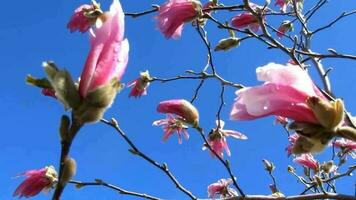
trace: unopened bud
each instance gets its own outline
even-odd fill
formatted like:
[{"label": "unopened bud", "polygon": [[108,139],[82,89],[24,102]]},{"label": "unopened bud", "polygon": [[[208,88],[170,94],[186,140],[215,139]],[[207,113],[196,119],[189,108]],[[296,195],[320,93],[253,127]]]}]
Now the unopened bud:
[{"label": "unopened bud", "polygon": [[335,166],[333,161],[331,160],[327,162],[324,162],[321,166],[321,170],[325,172],[325,173],[329,173],[334,172],[337,170],[337,167]]},{"label": "unopened bud", "polygon": [[288,172],[293,173],[295,172],[295,169],[290,165],[289,164],[287,168]]},{"label": "unopened bud", "polygon": [[62,178],[61,180],[62,180],[61,184],[65,184],[71,180],[72,178],[76,173],[76,163],[74,159],[70,158],[65,158],[64,163]]},{"label": "unopened bud", "polygon": [[265,159],[261,160],[263,161],[265,168],[265,170],[269,172],[269,173],[273,173],[272,172],[275,168],[274,164],[271,162]]},{"label": "unopened bud", "polygon": [[240,42],[240,39],[235,37],[229,37],[231,38],[226,38],[219,41],[218,45],[215,47],[214,51],[221,51],[221,50],[225,51],[230,50],[230,49],[238,46]]},{"label": "unopened bud", "polygon": [[343,121],[344,115],[344,107],[343,102],[339,99],[333,102],[329,102],[318,97],[310,97],[306,100],[308,105],[312,110],[319,123],[325,128],[329,130],[333,130],[334,129]]}]

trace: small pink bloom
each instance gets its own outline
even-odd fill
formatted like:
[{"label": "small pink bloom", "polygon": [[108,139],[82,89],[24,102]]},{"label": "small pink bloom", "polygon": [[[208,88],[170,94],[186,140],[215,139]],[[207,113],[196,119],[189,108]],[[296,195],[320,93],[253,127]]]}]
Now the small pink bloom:
[{"label": "small pink bloom", "polygon": [[86,16],[85,17],[85,13],[92,11],[96,10],[95,9],[94,5],[92,5],[84,4],[75,10],[68,24],[67,23],[67,28],[72,32],[78,31],[83,33],[89,30],[92,25],[92,23],[90,19]]},{"label": "small pink bloom", "polygon": [[169,100],[160,102],[157,108],[157,111],[161,113],[169,113],[177,115],[182,118],[183,121],[192,125],[197,125],[199,120],[199,114],[197,110],[189,101],[182,99],[171,99],[173,100]]},{"label": "small pink bloom", "polygon": [[119,0],[114,0],[111,6],[109,12],[102,14],[105,15],[105,19],[101,27],[92,29],[90,38],[91,48],[82,73],[79,85],[79,93],[84,98],[91,92],[98,88],[107,84],[113,79],[120,81],[126,67],[128,60],[129,44],[127,39],[124,39],[124,14],[121,6]]},{"label": "small pink bloom", "polygon": [[271,115],[275,115],[292,119],[299,122],[318,123],[318,122],[313,112],[306,103],[307,97],[317,96],[325,99],[322,94],[315,85],[307,73],[298,66],[290,64],[284,65],[269,63],[267,66],[259,67],[256,70],[258,80],[266,82],[263,85],[241,89],[236,92],[237,96],[230,115],[232,119],[239,120],[251,120]]},{"label": "small pink bloom", "polygon": [[280,124],[284,126],[286,126],[287,125],[289,121],[288,118],[280,116],[275,116],[275,120],[274,124]]},{"label": "small pink bloom", "polygon": [[146,71],[141,73],[139,78],[135,80],[130,83],[129,83],[127,87],[132,87],[132,89],[129,95],[129,97],[133,96],[134,97],[140,97],[147,94],[147,89],[150,83],[150,79],[151,79],[148,71]]},{"label": "small pink bloom", "polygon": [[288,5],[290,5],[290,0],[276,0],[275,3],[276,7],[277,5],[281,7],[281,9],[280,7],[281,12],[285,13],[287,10]]},{"label": "small pink bloom", "polygon": [[285,35],[285,33],[293,30],[293,25],[291,21],[287,20],[285,20],[285,22],[284,20],[278,29],[277,35],[280,39],[281,38]]},{"label": "small pink bloom", "polygon": [[201,5],[200,2],[193,0],[168,0],[165,4],[161,5],[159,9],[159,13],[156,17],[157,25],[160,30],[165,36],[167,38],[171,38],[178,39],[181,35],[184,23],[188,22],[194,19],[198,14],[201,9]]},{"label": "small pink bloom", "polygon": [[295,162],[306,167],[315,170],[313,171],[317,171],[319,166],[318,162],[314,158],[312,155],[313,154],[302,154],[300,155],[293,160]]},{"label": "small pink bloom", "polygon": [[220,198],[226,198],[231,197],[238,196],[236,191],[233,189],[229,187],[233,182],[232,179],[221,179],[214,183],[209,185],[208,188],[208,197],[211,198],[215,199],[219,194],[220,196]]},{"label": "small pink bloom", "polygon": [[290,135],[288,139],[290,143],[286,148],[287,154],[289,157],[292,153],[292,150],[295,143],[300,136],[296,133],[295,133],[291,135]]},{"label": "small pink bloom", "polygon": [[24,197],[28,198],[36,195],[42,191],[48,189],[50,189],[57,180],[57,173],[52,165],[41,169],[35,170],[30,170],[26,172],[19,175],[17,176],[26,176],[27,178],[18,186],[13,195],[14,196],[19,196],[19,198]]},{"label": "small pink bloom", "polygon": [[[208,142],[211,147],[216,153],[218,155],[222,158],[223,156],[223,150],[225,150],[226,154],[231,157],[231,153],[226,140],[226,137],[230,137],[230,136],[236,139],[241,139],[246,141],[247,137],[241,133],[233,130],[227,130],[223,129],[224,125],[225,125],[224,121],[220,120],[220,128],[218,127],[212,131],[209,135]],[[212,151],[211,153],[210,151],[211,156],[215,156]],[[216,121],[217,126],[219,125],[219,121]],[[205,147],[204,145],[203,150],[207,149],[206,145]]]},{"label": "small pink bloom", "polygon": [[333,143],[334,146],[339,148],[343,149],[345,153],[349,154],[351,157],[355,159],[356,157],[356,142],[354,142],[354,141],[343,138],[339,139],[334,142]]},{"label": "small pink bloom", "polygon": [[259,29],[259,24],[257,19],[252,13],[248,12],[244,12],[244,13],[239,14],[236,16],[232,18],[231,22],[232,26],[237,28],[240,29],[247,27],[251,29],[253,32],[257,32]]},{"label": "small pink bloom", "polygon": [[171,136],[175,133],[177,133],[178,137],[178,140],[179,144],[182,144],[182,135],[187,139],[189,139],[189,136],[186,130],[187,130],[188,126],[182,121],[178,119],[173,117],[173,115],[167,114],[167,118],[155,121],[153,123],[154,126],[162,126],[164,131],[163,141],[165,141]]}]

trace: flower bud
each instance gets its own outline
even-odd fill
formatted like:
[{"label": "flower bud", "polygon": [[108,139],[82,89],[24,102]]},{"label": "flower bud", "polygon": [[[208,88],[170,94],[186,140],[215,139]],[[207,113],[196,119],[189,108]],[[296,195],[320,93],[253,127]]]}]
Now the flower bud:
[{"label": "flower bud", "polygon": [[221,50],[225,51],[230,50],[230,49],[238,46],[240,42],[240,39],[235,37],[230,37],[228,38],[227,38],[220,40],[218,44],[215,48],[214,51],[221,51]]},{"label": "flower bud", "polygon": [[325,148],[332,137],[330,134],[324,133],[326,134],[316,134],[316,136],[310,137],[306,137],[302,135],[300,135],[293,146],[291,152],[294,154],[313,153],[319,152],[323,150]]},{"label": "flower bud", "polygon": [[265,159],[261,160],[263,161],[265,168],[265,170],[269,172],[270,173],[272,173],[275,168],[275,167],[273,163]]},{"label": "flower bud", "polygon": [[61,184],[65,184],[70,181],[72,177],[76,174],[76,163],[74,159],[72,158],[65,158],[64,163],[63,172],[61,182],[62,180]]},{"label": "flower bud", "polygon": [[157,111],[161,113],[168,113],[175,114],[183,118],[183,121],[192,125],[193,126],[198,126],[199,119],[199,115],[198,111],[189,101],[182,99],[172,99],[174,100],[169,100],[160,102],[157,108]]},{"label": "flower bud", "polygon": [[343,127],[339,127],[336,132],[339,136],[353,141],[356,142],[356,129],[352,128],[353,127],[344,126]]},{"label": "flower bud", "polygon": [[339,99],[333,102],[329,102],[324,100],[319,97],[310,97],[306,100],[308,105],[312,110],[319,123],[325,128],[329,130],[333,130],[334,129],[343,121],[344,115],[344,107],[343,102]]}]

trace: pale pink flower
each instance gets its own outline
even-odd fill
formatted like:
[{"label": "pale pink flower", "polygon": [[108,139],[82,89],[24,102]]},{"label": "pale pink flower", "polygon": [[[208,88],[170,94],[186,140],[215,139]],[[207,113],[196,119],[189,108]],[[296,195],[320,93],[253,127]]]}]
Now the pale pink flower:
[{"label": "pale pink flower", "polygon": [[247,27],[253,31],[253,32],[257,32],[259,29],[259,24],[257,19],[252,13],[248,12],[244,12],[244,13],[239,14],[232,18],[231,22],[232,26],[237,28],[240,29]]},{"label": "pale pink flower", "polygon": [[293,134],[288,137],[288,139],[290,143],[286,148],[287,154],[289,157],[292,153],[292,150],[294,146],[294,145],[299,137],[301,137],[296,133]]},{"label": "pale pink flower", "polygon": [[133,96],[134,97],[140,97],[143,95],[147,95],[147,89],[150,84],[150,79],[151,79],[148,71],[146,71],[140,73],[140,77],[133,81],[129,83],[127,87],[132,87],[132,89],[130,92],[129,97]]},{"label": "pale pink flower", "polygon": [[300,155],[293,160],[295,162],[306,167],[315,170],[313,171],[318,171],[319,165],[316,159],[314,158],[312,154],[302,154]]},{"label": "pale pink flower", "polygon": [[27,178],[18,186],[13,194],[13,196],[26,197],[26,198],[34,196],[41,192],[41,191],[50,189],[56,182],[57,180],[57,173],[52,165],[51,166],[36,170],[30,170],[19,175],[17,176],[24,176]]},{"label": "pale pink flower", "polygon": [[313,112],[309,107],[305,101],[310,97],[317,96],[323,99],[325,99],[322,94],[314,84],[307,72],[302,69],[298,66],[294,65],[288,63],[286,66],[274,63],[269,63],[267,66],[259,67],[256,70],[258,80],[266,82],[263,85],[241,89],[236,92],[237,96],[230,115],[231,119],[240,120],[251,120],[271,115],[275,115],[292,119],[298,122],[318,123],[318,122]]},{"label": "pale pink flower", "polygon": [[276,7],[277,5],[281,7],[280,9],[284,14],[287,10],[288,5],[290,5],[290,0],[276,0],[275,3]]},{"label": "pale pink flower", "polygon": [[124,39],[124,14],[121,6],[119,0],[113,0],[109,12],[102,14],[105,15],[105,19],[101,27],[95,28],[91,31],[90,41],[91,43],[91,48],[82,73],[79,85],[79,92],[81,96],[85,98],[88,94],[96,89],[109,83],[113,79],[120,81],[122,76],[124,73],[128,60],[129,44],[127,39]]},{"label": "pale pink flower", "polygon": [[334,146],[339,148],[343,150],[344,152],[348,154],[353,158],[355,159],[356,157],[356,142],[343,138],[339,139],[338,139],[335,141],[333,143]]},{"label": "pale pink flower", "polygon": [[67,23],[67,28],[72,32],[78,31],[83,33],[89,30],[92,25],[92,21],[86,16],[85,17],[85,13],[92,11],[96,10],[95,9],[94,5],[91,5],[86,4],[82,5],[74,11],[74,13],[71,18],[68,24]]},{"label": "pale pink flower", "polygon": [[171,99],[173,100],[169,100],[160,102],[157,108],[157,111],[161,113],[168,113],[177,115],[185,122],[190,124],[194,126],[198,125],[199,118],[199,114],[197,110],[189,101],[182,99]]},{"label": "pale pink flower", "polygon": [[[231,153],[226,140],[226,137],[230,137],[230,136],[236,139],[241,139],[246,141],[247,137],[241,133],[233,130],[227,130],[223,129],[225,124],[224,121],[220,120],[220,126],[215,129],[210,133],[208,138],[208,142],[211,147],[215,152],[218,155],[222,158],[223,156],[223,152],[225,149],[226,154],[231,157]],[[211,153],[210,151],[211,156],[215,156],[212,151]],[[217,126],[219,126],[219,121],[216,121]],[[206,145],[205,147],[204,145],[203,150],[207,149]]]},{"label": "pale pink flower", "polygon": [[216,197],[220,195],[220,198],[226,198],[231,197],[238,196],[237,192],[232,188],[228,187],[233,183],[232,179],[221,179],[214,183],[209,185],[208,188],[208,197],[211,198],[215,199]]},{"label": "pale pink flower", "polygon": [[153,125],[156,126],[162,126],[162,127],[164,131],[163,141],[165,141],[171,136],[175,133],[177,133],[178,137],[178,140],[179,144],[182,144],[182,135],[187,139],[189,139],[189,134],[188,136],[187,130],[188,126],[182,121],[176,118],[174,118],[174,116],[170,114],[167,114],[167,117],[164,119],[158,120],[153,122]]},{"label": "pale pink flower", "polygon": [[176,39],[180,37],[182,32],[184,23],[188,22],[194,19],[199,13],[201,9],[201,5],[199,1],[191,0],[170,0],[165,3],[159,7],[159,13],[156,17],[157,22],[157,26],[160,30],[165,36],[167,38],[172,38]]}]

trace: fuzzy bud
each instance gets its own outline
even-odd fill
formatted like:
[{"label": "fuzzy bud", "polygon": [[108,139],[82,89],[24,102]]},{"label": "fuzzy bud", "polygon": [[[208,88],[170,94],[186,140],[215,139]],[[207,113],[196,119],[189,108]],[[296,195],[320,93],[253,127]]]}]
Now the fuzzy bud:
[{"label": "fuzzy bud", "polygon": [[322,99],[318,97],[310,97],[306,100],[308,105],[312,110],[319,123],[325,128],[329,130],[333,130],[334,129],[343,121],[344,117],[344,107],[343,102],[339,99],[333,102],[329,102]]},{"label": "fuzzy bud", "polygon": [[235,37],[230,37],[228,38],[227,38],[220,40],[218,44],[215,48],[214,51],[219,51],[224,50],[222,51],[227,51],[233,48],[238,46],[240,43],[240,39]]},{"label": "fuzzy bud", "polygon": [[63,172],[61,182],[62,180],[61,184],[65,184],[71,180],[74,175],[75,177],[76,171],[76,161],[72,158],[67,158],[69,157],[65,158],[64,163]]},{"label": "fuzzy bud", "polygon": [[356,142],[356,129],[352,128],[353,127],[344,126],[343,127],[339,127],[336,132],[337,132],[338,137],[339,136],[353,141]]},{"label": "fuzzy bud", "polygon": [[261,160],[263,161],[265,168],[265,170],[269,172],[270,173],[272,173],[275,168],[275,167],[273,163],[265,159]]}]

